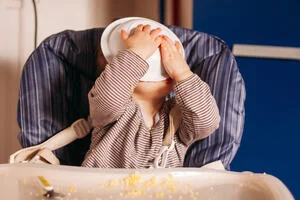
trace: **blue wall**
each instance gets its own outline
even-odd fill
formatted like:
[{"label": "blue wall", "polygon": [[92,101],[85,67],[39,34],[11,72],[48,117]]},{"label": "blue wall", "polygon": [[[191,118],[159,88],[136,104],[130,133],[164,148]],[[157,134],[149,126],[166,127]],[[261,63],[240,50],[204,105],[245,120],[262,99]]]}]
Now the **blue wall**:
[{"label": "blue wall", "polygon": [[[291,191],[296,199],[300,199],[300,154],[300,126],[300,61],[247,58],[237,58],[238,64],[246,85],[247,97],[245,104],[246,110],[246,118],[243,137],[241,146],[231,166],[233,171],[251,171],[259,173],[265,172],[275,176],[285,183]],[[230,48],[236,43],[249,44],[286,46],[300,47],[300,0],[294,0],[281,1],[277,0],[253,0],[249,1],[231,0],[194,0],[194,29],[215,35],[226,41]]]}]

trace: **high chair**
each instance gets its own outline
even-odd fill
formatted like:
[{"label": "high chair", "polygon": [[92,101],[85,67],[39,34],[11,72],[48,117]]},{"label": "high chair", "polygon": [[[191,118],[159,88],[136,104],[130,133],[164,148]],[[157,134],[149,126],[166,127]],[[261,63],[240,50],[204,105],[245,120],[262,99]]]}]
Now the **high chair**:
[{"label": "high chair", "polygon": [[[88,124],[89,107],[87,94],[103,69],[97,63],[103,61],[100,46],[100,39],[104,28],[96,28],[82,31],[67,30],[53,35],[44,40],[30,56],[24,66],[21,79],[18,107],[18,121],[21,131],[18,138],[23,148],[32,147],[30,152],[25,155],[31,159],[36,157],[36,150],[31,146],[38,145],[40,149],[45,147],[45,152],[51,154],[52,149],[61,164],[77,166],[81,164],[90,144],[90,128]],[[219,108],[221,119],[219,128],[210,136],[194,143],[188,148],[184,163],[184,167],[200,167],[214,161],[220,160],[226,169],[230,170],[230,164],[239,148],[243,131],[245,113],[244,109],[245,93],[244,81],[240,73],[235,59],[227,45],[217,37],[196,31],[173,26],[168,27],[179,37],[185,49],[185,55],[191,70],[209,85],[212,93],[215,98]],[[74,135],[67,140],[71,143],[60,148],[49,148],[49,142],[44,142],[53,136],[64,137],[67,133]],[[11,163],[24,160],[24,154],[20,156],[21,150],[11,156]],[[80,118],[84,118],[81,125],[84,129],[77,129],[73,123]],[[76,131],[80,133],[76,137]]]}]

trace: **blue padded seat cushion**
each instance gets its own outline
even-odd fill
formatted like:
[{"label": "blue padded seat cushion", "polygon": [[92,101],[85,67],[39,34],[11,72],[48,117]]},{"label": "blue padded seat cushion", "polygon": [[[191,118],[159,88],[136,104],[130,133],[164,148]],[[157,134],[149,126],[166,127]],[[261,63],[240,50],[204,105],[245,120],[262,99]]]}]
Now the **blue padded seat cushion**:
[{"label": "blue padded seat cushion", "polygon": [[[22,147],[29,147],[40,143],[72,124],[77,118],[86,118],[89,114],[89,107],[87,95],[101,71],[97,63],[100,52],[100,39],[104,28],[96,28],[82,31],[67,30],[53,35],[44,40],[30,56],[24,66],[21,79],[18,109],[18,122],[21,130],[18,137]],[[197,167],[216,160],[221,160],[227,169],[231,168],[230,164],[235,155],[240,144],[244,123],[244,111],[245,91],[244,82],[237,66],[235,59],[227,45],[217,37],[192,30],[177,27],[169,26],[180,39],[183,44],[187,61],[193,72],[198,74],[204,81],[208,83],[219,107],[221,118],[220,127],[210,136],[191,145],[187,151],[184,166]],[[71,165],[80,165],[90,143],[90,135],[83,139],[77,140],[69,145],[55,151],[62,164]]]}]

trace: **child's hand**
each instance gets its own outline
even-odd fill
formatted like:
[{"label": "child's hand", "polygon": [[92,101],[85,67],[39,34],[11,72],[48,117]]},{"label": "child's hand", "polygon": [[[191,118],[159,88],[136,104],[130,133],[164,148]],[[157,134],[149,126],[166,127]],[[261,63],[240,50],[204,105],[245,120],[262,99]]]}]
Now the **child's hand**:
[{"label": "child's hand", "polygon": [[193,73],[190,69],[183,56],[182,48],[179,42],[177,41],[176,40],[175,45],[171,40],[171,39],[166,36],[160,36],[162,37],[161,48],[160,47],[161,52],[162,62],[165,69],[169,76],[177,82],[183,81],[184,80],[193,74]]},{"label": "child's hand", "polygon": [[152,30],[151,29],[150,25],[145,25],[139,24],[133,32],[132,34],[127,33],[125,30],[121,30],[121,38],[125,47],[125,48],[129,49],[137,54],[141,57],[146,60],[148,58],[155,52],[160,45],[162,40],[159,36],[161,29],[159,28]]}]

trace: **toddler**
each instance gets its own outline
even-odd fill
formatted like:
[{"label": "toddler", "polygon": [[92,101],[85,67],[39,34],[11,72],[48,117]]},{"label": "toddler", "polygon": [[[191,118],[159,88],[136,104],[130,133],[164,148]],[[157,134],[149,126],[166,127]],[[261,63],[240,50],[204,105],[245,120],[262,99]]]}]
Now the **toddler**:
[{"label": "toddler", "polygon": [[[169,114],[171,109],[176,105],[180,110],[180,119],[179,126],[174,135],[174,148],[169,152],[164,167],[182,167],[186,150],[195,141],[207,137],[218,128],[220,119],[218,108],[207,84],[191,71],[183,56],[182,48],[179,42],[173,42],[169,37],[160,34],[161,28],[151,29],[150,25],[139,24],[132,33],[122,30],[120,36],[126,49],[120,51],[105,68],[96,81],[88,96],[90,105],[90,115],[93,127],[90,147],[81,166],[107,168],[145,168],[153,166],[154,159],[158,156],[170,123]],[[140,81],[148,68],[147,59],[159,48],[161,55],[161,61],[170,78],[162,81]],[[175,94],[173,98],[166,98],[172,90]]]}]

